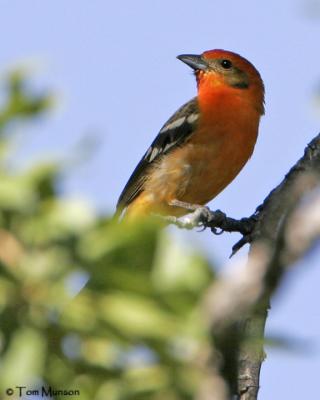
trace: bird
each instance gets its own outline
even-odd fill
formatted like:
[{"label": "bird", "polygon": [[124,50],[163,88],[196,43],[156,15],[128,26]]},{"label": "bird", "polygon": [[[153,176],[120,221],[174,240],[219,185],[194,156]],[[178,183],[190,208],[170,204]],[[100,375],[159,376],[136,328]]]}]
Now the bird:
[{"label": "bird", "polygon": [[264,84],[259,72],[252,63],[238,54],[227,50],[217,49],[205,51],[201,54],[183,54],[176,57],[193,70],[197,85],[197,95],[178,109],[163,126],[137,165],[120,195],[116,208],[116,214],[131,220],[154,214],[166,217],[178,218],[184,216],[186,224],[198,224],[201,213],[206,209],[205,205],[219,194],[238,174],[252,155],[257,139],[260,119],[264,112]]}]

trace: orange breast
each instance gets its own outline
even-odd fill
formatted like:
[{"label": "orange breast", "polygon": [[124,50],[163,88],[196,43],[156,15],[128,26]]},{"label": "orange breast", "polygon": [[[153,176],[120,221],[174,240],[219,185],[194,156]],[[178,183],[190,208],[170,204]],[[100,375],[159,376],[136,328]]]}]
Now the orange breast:
[{"label": "orange breast", "polygon": [[199,127],[186,144],[164,156],[152,169],[143,192],[128,208],[128,213],[142,213],[159,212],[177,216],[184,215],[186,211],[178,208],[169,206],[168,201],[175,199],[194,204],[204,205],[224,189],[238,174],[252,154],[257,136],[259,120],[259,113],[253,111],[249,103],[240,98],[228,97],[223,95],[216,99],[206,99],[200,104],[202,115],[198,125]]}]

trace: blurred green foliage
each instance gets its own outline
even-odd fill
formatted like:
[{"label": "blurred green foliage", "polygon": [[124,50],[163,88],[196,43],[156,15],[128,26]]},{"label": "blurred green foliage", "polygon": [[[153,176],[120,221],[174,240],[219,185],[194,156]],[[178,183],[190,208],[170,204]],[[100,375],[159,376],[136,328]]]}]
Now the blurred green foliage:
[{"label": "blurred green foliage", "polygon": [[[212,280],[212,268],[201,255],[180,245],[153,221],[145,221],[138,225],[118,223],[105,216],[99,215],[81,199],[73,200],[59,196],[57,189],[62,172],[58,163],[37,163],[27,170],[15,170],[5,162],[16,123],[23,127],[25,121],[39,118],[52,106],[52,99],[49,93],[35,93],[21,71],[14,71],[7,79],[0,116],[0,308],[1,316],[0,339],[1,360],[0,367],[0,398],[19,398],[16,386],[25,386],[31,390],[50,386],[56,390],[68,389],[80,391],[80,395],[70,396],[66,398],[98,400],[150,399],[161,400],[191,399],[201,379],[203,363],[208,350],[209,340],[201,310],[202,295]],[[14,396],[5,396],[6,388],[15,388]]]}]

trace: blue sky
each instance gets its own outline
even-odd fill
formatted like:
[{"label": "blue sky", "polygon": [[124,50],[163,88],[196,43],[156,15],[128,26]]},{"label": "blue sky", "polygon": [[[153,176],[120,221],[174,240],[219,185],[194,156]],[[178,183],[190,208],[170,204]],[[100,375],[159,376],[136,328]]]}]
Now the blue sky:
[{"label": "blue sky", "polygon": [[[2,74],[18,63],[29,66],[36,74],[35,82],[38,87],[53,88],[57,94],[58,108],[47,118],[29,127],[29,132],[23,132],[19,153],[24,162],[30,162],[40,155],[49,157],[63,153],[68,156],[83,135],[98,139],[97,152],[91,160],[69,176],[65,185],[65,192],[85,196],[100,209],[109,212],[113,211],[118,195],[134,167],[166,119],[183,103],[195,95],[195,82],[190,70],[174,57],[180,53],[196,53],[215,48],[222,48],[238,52],[254,63],[261,73],[266,87],[266,114],[261,123],[260,134],[254,155],[237,179],[211,203],[212,208],[220,208],[231,216],[240,217],[249,215],[302,154],[305,144],[319,132],[320,113],[314,106],[315,89],[320,82],[320,55],[318,48],[320,33],[320,6],[317,0],[290,0],[262,2],[250,0],[224,2],[211,0],[188,1],[142,0],[117,2],[73,0],[41,1],[2,0],[0,18],[1,51],[0,62]],[[314,397],[318,390],[317,380],[320,369],[320,334],[319,287],[320,273],[316,266],[320,251],[316,251],[294,270],[274,300],[267,325],[267,334],[287,336],[308,343],[307,350],[289,352],[268,348],[268,357],[263,367],[260,399],[283,398],[297,399]],[[214,237],[208,232],[177,232],[172,229],[186,243],[194,243],[222,264],[226,261],[237,235]]]}]

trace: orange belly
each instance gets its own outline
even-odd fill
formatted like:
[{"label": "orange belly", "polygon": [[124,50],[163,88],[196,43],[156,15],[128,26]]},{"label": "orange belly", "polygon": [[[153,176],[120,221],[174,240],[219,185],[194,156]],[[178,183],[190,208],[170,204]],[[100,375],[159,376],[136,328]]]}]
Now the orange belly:
[{"label": "orange belly", "polygon": [[153,166],[143,191],[128,208],[127,213],[129,215],[156,213],[178,216],[184,215],[189,211],[169,205],[170,201],[175,199],[189,203],[203,205],[210,201],[219,193],[233,180],[243,167],[250,157],[253,151],[257,136],[257,128],[252,132],[241,132],[230,134],[224,130],[217,136],[217,130],[213,129],[214,135],[210,137],[203,135],[198,131],[188,143],[166,155]]},{"label": "orange belly", "polygon": [[251,156],[256,142],[261,111],[255,109],[247,98],[247,92],[239,92],[235,95],[232,89],[221,88],[219,93],[215,90],[209,93],[199,93],[198,99],[202,117],[198,122],[199,127],[192,135],[187,143],[165,155],[154,163],[150,170],[142,192],[128,207],[126,214],[130,217],[135,215],[148,214],[153,212],[168,215],[180,216],[189,212],[184,209],[168,205],[173,200],[178,200],[194,204],[204,205],[224,189],[237,175]]}]

